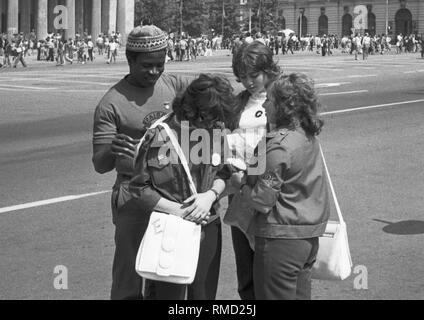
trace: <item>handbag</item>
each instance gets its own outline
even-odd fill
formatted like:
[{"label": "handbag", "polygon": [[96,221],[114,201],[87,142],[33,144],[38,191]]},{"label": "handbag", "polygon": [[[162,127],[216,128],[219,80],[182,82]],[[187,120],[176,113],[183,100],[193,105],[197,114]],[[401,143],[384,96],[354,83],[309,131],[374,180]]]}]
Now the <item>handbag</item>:
[{"label": "handbag", "polygon": [[[135,268],[137,273],[142,277],[146,279],[179,284],[191,284],[194,280],[196,273],[200,247],[201,233],[201,226],[177,216],[155,211],[151,213],[147,228],[138,250]],[[190,187],[192,194],[196,194],[197,192],[188,167],[187,161],[175,136],[166,123],[155,123],[154,126],[160,126],[165,129],[180,159],[188,178]]]},{"label": "handbag", "polygon": [[353,266],[349,247],[346,224],[343,218],[341,211],[329,172],[321,146],[320,147],[320,151],[334,201],[339,221],[328,221],[325,232],[319,239],[319,247],[316,260],[312,269],[312,278],[322,280],[343,280],[349,277]]}]

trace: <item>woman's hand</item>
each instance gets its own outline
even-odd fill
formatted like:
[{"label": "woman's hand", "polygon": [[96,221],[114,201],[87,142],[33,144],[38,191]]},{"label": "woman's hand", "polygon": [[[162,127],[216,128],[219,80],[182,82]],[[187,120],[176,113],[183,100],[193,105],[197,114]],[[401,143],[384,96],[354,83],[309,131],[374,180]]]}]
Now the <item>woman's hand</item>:
[{"label": "woman's hand", "polygon": [[206,192],[191,196],[191,197],[184,201],[185,204],[191,204],[185,209],[186,213],[184,219],[195,223],[204,225],[208,220],[210,216],[210,210],[212,206],[216,199],[215,193],[211,191]]}]

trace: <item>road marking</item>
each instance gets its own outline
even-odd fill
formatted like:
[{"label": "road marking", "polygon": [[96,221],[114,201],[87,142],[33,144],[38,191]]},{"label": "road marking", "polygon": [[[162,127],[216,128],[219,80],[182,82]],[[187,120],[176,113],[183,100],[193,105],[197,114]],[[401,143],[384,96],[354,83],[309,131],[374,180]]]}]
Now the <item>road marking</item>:
[{"label": "road marking", "polygon": [[7,89],[8,88],[21,89],[38,90],[54,90],[58,88],[52,88],[38,87],[20,86],[4,84],[0,84],[0,88],[3,87],[7,87],[3,89]]},{"label": "road marking", "polygon": [[69,201],[75,200],[88,197],[99,195],[111,192],[112,191],[102,191],[98,192],[79,195],[73,195],[62,197],[45,200],[29,203],[18,205],[2,208],[0,208],[0,214],[15,211],[22,210],[30,208],[38,207],[52,204]]},{"label": "road marking", "polygon": [[306,65],[299,66],[287,65],[282,65],[282,68],[285,69],[305,70],[310,71],[312,68],[312,70],[325,71],[335,71],[339,72],[340,71],[344,71],[344,69],[339,69],[331,67],[329,68],[322,67],[318,67]]},{"label": "road marking", "polygon": [[[102,93],[106,93],[108,89],[106,88],[102,90],[103,89],[95,89],[91,90],[87,89],[71,89],[67,90],[60,88],[53,88],[51,89],[56,89],[58,90],[54,93],[65,93],[63,94],[70,93],[93,93],[97,92]],[[40,94],[46,92],[42,90],[38,90],[35,88],[28,89],[28,88],[24,89],[14,88],[4,88],[0,86],[0,91],[8,91],[19,92],[35,94]]]},{"label": "road marking", "polygon": [[354,68],[358,69],[367,70],[374,70],[377,68],[373,67],[367,67],[357,66]]},{"label": "road marking", "polygon": [[[34,81],[39,82],[37,81],[44,82],[54,82],[54,78],[52,77],[48,77],[50,78],[19,78],[1,79],[0,81]],[[105,86],[111,86],[114,84],[113,82],[107,83],[89,81],[85,81],[75,80],[64,79],[64,80],[59,83],[70,83],[85,84],[89,84]]]},{"label": "road marking", "polygon": [[103,89],[92,89],[94,90],[86,89],[73,89],[65,90],[60,88],[58,91],[60,93],[71,93],[86,92],[93,93],[95,92],[106,93],[108,89],[107,88]]},{"label": "road marking", "polygon": [[363,110],[373,109],[385,107],[407,104],[412,104],[422,102],[424,102],[424,98],[419,100],[407,101],[399,102],[370,106],[360,107],[350,108],[341,110],[337,110],[333,111],[320,113],[321,116],[328,115],[343,113],[358,111]]},{"label": "road marking", "polygon": [[342,92],[326,93],[322,93],[318,95],[320,96],[326,96],[337,95],[350,94],[361,93],[365,93],[369,91],[367,90],[359,90],[355,91],[350,91]]},{"label": "road marking", "polygon": [[316,84],[315,87],[321,87],[325,88],[336,87],[343,85],[350,84],[350,82],[342,82],[338,83],[324,83]]},{"label": "road marking", "polygon": [[346,77],[349,78],[362,78],[371,77],[375,77],[378,75],[372,74],[370,75],[351,75]]}]

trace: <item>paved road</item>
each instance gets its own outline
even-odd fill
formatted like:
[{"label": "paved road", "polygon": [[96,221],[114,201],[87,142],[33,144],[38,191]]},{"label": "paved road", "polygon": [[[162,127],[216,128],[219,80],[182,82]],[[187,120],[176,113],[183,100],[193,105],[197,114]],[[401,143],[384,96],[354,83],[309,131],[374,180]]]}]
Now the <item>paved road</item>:
[{"label": "paved road", "polygon": [[[108,299],[113,248],[113,228],[110,217],[109,200],[113,174],[97,175],[91,166],[91,127],[94,107],[104,92],[128,71],[121,57],[119,64],[108,66],[99,59],[94,64],[78,65],[57,68],[44,62],[32,63],[28,69],[0,70],[0,165],[0,299]],[[279,63],[286,72],[305,72],[314,79],[324,108],[325,126],[321,138],[348,228],[353,261],[358,272],[341,283],[313,281],[313,295],[314,299],[422,299],[424,295],[424,257],[422,249],[424,242],[424,224],[421,192],[424,188],[424,150],[422,137],[424,132],[424,61],[413,55],[370,56],[367,61],[354,61],[351,55],[329,57],[300,54],[292,56],[279,56]],[[195,63],[169,63],[167,71],[181,73],[218,72],[228,76],[238,86],[231,74],[230,57],[222,54],[211,58],[201,58]],[[234,260],[227,227],[224,227],[224,245],[218,299],[237,299]],[[53,285],[55,277],[54,267],[62,264],[68,268],[68,290],[56,290]],[[89,195],[72,201],[68,195]],[[53,199],[45,204],[37,201]]]}]

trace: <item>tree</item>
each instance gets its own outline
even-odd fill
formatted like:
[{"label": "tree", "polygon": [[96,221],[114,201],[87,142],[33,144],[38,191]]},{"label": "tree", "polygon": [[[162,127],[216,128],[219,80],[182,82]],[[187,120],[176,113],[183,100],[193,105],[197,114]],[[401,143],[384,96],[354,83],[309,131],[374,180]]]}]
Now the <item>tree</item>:
[{"label": "tree", "polygon": [[[250,0],[252,18],[251,16],[252,34],[259,32],[273,32],[276,28],[275,21],[275,17],[277,5],[278,0]],[[243,21],[245,26],[249,26],[249,19],[248,17]]]},{"label": "tree", "polygon": [[178,25],[178,18],[177,9],[170,7],[170,1],[164,0],[136,0],[135,5],[135,25],[140,25],[144,21],[149,20],[153,24],[157,26],[163,30],[167,32],[175,31]]},{"label": "tree", "polygon": [[209,19],[208,6],[204,0],[185,0],[183,3],[182,17],[183,25],[183,32],[187,33],[191,36],[196,37],[209,32],[210,28],[208,23]]},{"label": "tree", "polygon": [[240,31],[240,26],[239,22],[240,14],[236,1],[232,0],[217,0],[210,6],[210,27],[214,29],[217,33],[222,34],[222,27],[224,27],[224,38],[231,38],[234,34],[238,34]]}]

